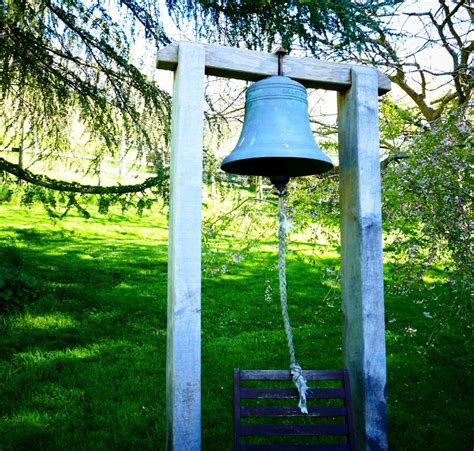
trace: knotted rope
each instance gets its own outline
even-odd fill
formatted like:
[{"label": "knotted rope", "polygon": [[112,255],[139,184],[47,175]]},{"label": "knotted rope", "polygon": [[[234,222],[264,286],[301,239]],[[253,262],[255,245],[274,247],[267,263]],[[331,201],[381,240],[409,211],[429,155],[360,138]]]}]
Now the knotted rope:
[{"label": "knotted rope", "polygon": [[300,400],[298,406],[303,414],[308,414],[306,403],[306,393],[308,389],[307,382],[303,375],[301,366],[296,362],[291,325],[289,319],[287,304],[286,275],[286,263],[285,259],[286,249],[286,232],[288,227],[287,223],[284,198],[284,192],[279,192],[278,214],[279,226],[278,232],[279,244],[279,265],[278,263],[279,275],[280,301],[281,302],[282,314],[288,345],[290,357],[290,370],[292,375],[292,379],[299,392]]}]

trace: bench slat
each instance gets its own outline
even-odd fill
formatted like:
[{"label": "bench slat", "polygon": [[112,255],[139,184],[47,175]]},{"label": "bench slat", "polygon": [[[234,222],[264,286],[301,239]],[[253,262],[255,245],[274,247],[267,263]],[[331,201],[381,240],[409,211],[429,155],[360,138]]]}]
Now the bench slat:
[{"label": "bench slat", "polygon": [[293,435],[332,436],[343,436],[348,434],[348,427],[344,424],[325,424],[283,425],[277,425],[273,424],[269,425],[253,424],[241,424],[241,436],[274,436],[278,435],[287,436]]},{"label": "bench slat", "polygon": [[[269,399],[273,398],[277,399],[292,398],[299,398],[298,390],[295,388],[285,389],[287,388],[241,388],[240,398],[264,398]],[[306,395],[308,399],[316,399],[345,398],[345,390],[342,388],[310,388]]]},{"label": "bench slat", "polygon": [[[240,370],[240,380],[291,380],[291,373],[287,370]],[[303,370],[303,374],[307,380],[343,380],[343,371],[325,370]]]},{"label": "bench slat", "polygon": [[[300,409],[296,406],[247,406],[241,407],[240,414],[241,417],[301,417]],[[309,406],[307,416],[316,417],[342,417],[347,415],[347,408],[344,406],[329,406],[313,407]]]},{"label": "bench slat", "polygon": [[308,451],[347,451],[350,449],[348,444],[304,444],[300,445],[282,444],[258,444],[260,445],[243,444],[240,449],[243,451],[297,451],[301,450]]}]

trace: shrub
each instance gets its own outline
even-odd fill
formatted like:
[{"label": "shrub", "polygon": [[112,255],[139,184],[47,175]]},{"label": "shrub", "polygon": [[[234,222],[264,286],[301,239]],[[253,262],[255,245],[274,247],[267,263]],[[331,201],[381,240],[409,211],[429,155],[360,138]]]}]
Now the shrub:
[{"label": "shrub", "polygon": [[18,248],[10,246],[0,250],[0,313],[6,313],[23,310],[26,305],[36,300],[41,295],[41,285],[38,279],[25,269],[24,260],[23,256]]},{"label": "shrub", "polygon": [[0,181],[0,203],[5,202],[7,202],[11,201],[14,191],[13,185],[9,183]]}]

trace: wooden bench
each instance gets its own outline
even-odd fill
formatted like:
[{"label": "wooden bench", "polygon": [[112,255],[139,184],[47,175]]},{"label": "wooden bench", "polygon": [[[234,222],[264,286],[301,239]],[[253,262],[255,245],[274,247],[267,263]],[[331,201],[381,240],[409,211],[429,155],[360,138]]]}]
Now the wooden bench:
[{"label": "wooden bench", "polygon": [[237,451],[335,450],[355,450],[355,442],[349,380],[347,371],[303,371],[310,389],[307,394],[308,404],[308,415],[302,414],[297,406],[299,398],[298,392],[291,379],[290,370],[246,370],[234,369],[234,446]]}]

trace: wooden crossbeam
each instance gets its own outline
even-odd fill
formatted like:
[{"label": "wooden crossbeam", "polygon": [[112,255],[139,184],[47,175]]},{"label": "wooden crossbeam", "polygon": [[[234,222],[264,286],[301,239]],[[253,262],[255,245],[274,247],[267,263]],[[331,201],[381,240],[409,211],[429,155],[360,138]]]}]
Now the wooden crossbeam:
[{"label": "wooden crossbeam", "polygon": [[[277,74],[278,68],[278,58],[276,54],[267,53],[245,49],[226,47],[201,43],[205,50],[205,71],[206,75],[253,81]],[[351,87],[351,68],[360,66],[349,64],[329,62],[308,58],[286,56],[283,60],[283,74],[299,82],[308,88],[313,88],[333,90],[341,92],[345,91]],[[159,50],[156,65],[158,69],[170,70],[174,71],[177,67],[179,42],[176,42]],[[378,94],[384,94],[391,90],[391,81],[377,69],[371,68],[378,74]]]}]

